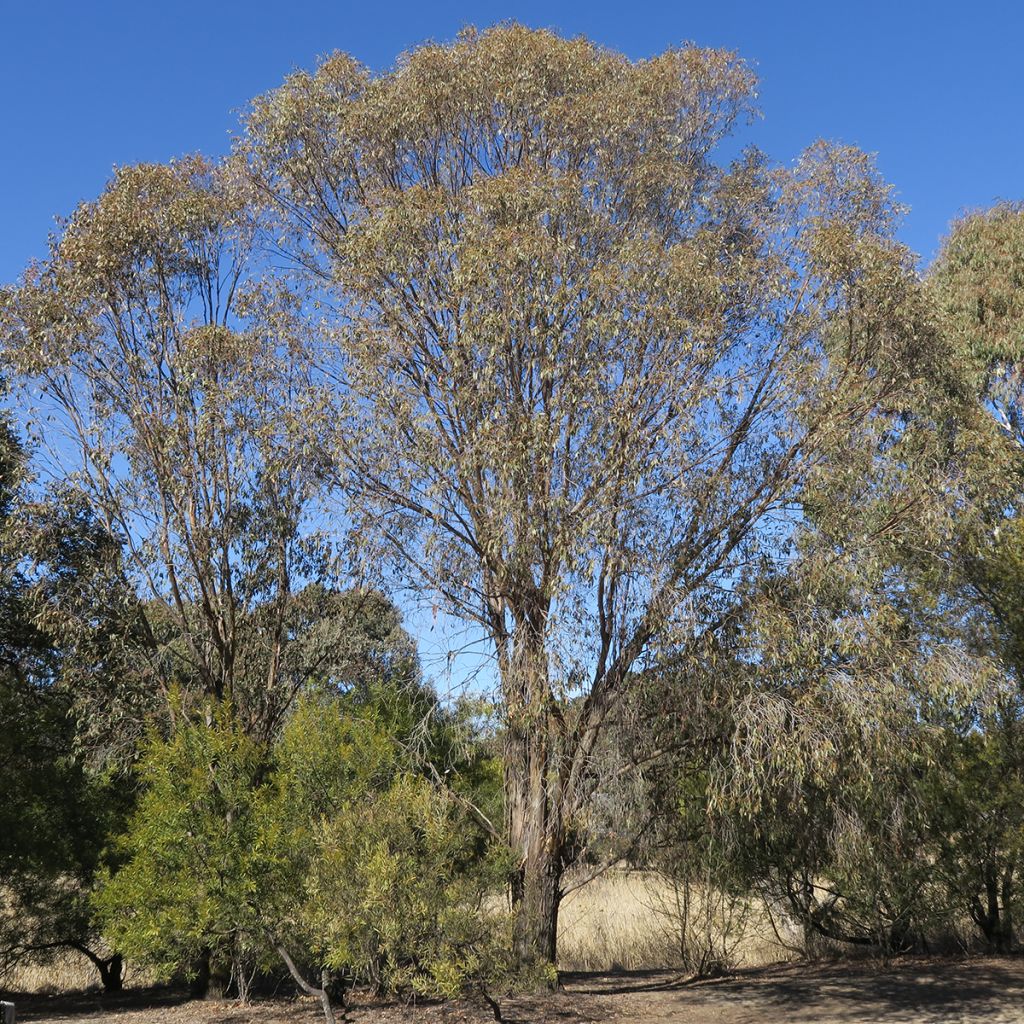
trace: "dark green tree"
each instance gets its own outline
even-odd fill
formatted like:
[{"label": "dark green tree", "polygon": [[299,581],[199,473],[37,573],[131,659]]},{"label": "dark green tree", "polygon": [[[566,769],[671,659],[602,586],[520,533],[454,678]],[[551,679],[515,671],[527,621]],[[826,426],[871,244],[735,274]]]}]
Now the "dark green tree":
[{"label": "dark green tree", "polygon": [[[70,947],[93,961],[107,990],[118,990],[122,981],[122,956],[101,944],[88,900],[106,845],[122,821],[128,797],[121,779],[97,769],[80,741],[75,693],[71,682],[79,654],[63,644],[51,610],[66,594],[94,586],[110,548],[107,537],[98,542],[103,555],[96,558],[94,525],[88,518],[68,520],[53,506],[44,514],[26,499],[26,456],[6,419],[0,425],[0,717],[4,730],[4,749],[0,783],[0,868],[4,909],[0,922],[0,970],[28,956],[40,961]],[[48,543],[46,528],[60,535],[60,549],[39,560]],[[94,614],[93,633],[99,630],[104,612]],[[103,665],[91,664],[90,670],[103,674]]]}]

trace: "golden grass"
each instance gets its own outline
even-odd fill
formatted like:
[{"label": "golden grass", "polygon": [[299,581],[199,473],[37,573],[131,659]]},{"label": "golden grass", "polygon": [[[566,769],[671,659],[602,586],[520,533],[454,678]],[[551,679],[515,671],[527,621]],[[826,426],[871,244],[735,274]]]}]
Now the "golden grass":
[{"label": "golden grass", "polygon": [[[11,992],[52,995],[86,990],[100,986],[99,974],[91,962],[84,956],[72,950],[68,950],[43,960],[23,959],[0,977],[0,988]],[[125,966],[124,979],[126,987],[151,984],[154,979],[146,972],[134,967],[129,961]]]},{"label": "golden grass", "polygon": [[[635,970],[676,966],[688,970],[761,965],[789,958],[792,952],[779,942],[763,906],[756,901],[727,901],[712,893],[710,898],[698,887],[691,887],[687,906],[686,892],[655,872],[617,870],[604,873],[568,895],[561,905],[559,921],[559,965],[562,970],[581,971]],[[2,979],[5,990],[28,993],[55,993],[76,991],[99,985],[98,973],[85,957],[71,950],[45,962],[22,961]],[[151,979],[126,964],[126,985],[146,984]],[[783,933],[782,938],[795,943],[796,936]]]},{"label": "golden grass", "polygon": [[98,973],[88,959],[72,950],[45,961],[22,960],[3,976],[3,988],[12,992],[53,994],[86,989],[99,983]]},{"label": "golden grass", "polygon": [[[559,921],[559,966],[564,970],[598,971],[679,966],[691,970],[709,970],[766,964],[789,958],[793,954],[776,936],[764,906],[755,900],[732,901],[693,885],[688,892],[656,873],[639,871],[609,871],[569,894],[563,901]],[[797,937],[782,933],[787,943]]]}]

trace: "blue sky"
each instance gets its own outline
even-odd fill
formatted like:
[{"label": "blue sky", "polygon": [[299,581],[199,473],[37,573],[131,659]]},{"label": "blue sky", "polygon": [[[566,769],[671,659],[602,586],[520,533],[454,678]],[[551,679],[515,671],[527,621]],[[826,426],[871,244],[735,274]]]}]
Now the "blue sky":
[{"label": "blue sky", "polygon": [[[386,69],[400,51],[427,39],[450,39],[468,22],[482,27],[507,18],[573,35],[581,33],[637,59],[686,41],[736,49],[760,73],[763,116],[747,136],[779,161],[790,161],[818,136],[841,140],[878,153],[881,170],[912,208],[903,228],[903,238],[927,260],[959,211],[1024,196],[1023,72],[1024,5],[994,2],[913,4],[902,0],[832,3],[719,0],[701,3],[641,0],[550,3],[431,0],[360,3],[337,0],[163,0],[51,0],[44,4],[0,0],[0,91],[4,100],[0,149],[0,283],[13,281],[30,257],[43,255],[53,218],[98,193],[115,164],[162,160],[197,150],[216,155],[226,150],[240,110],[252,96],[273,87],[294,67],[313,67],[318,55],[342,48],[377,70]],[[454,642],[454,624],[406,608],[430,672],[444,684],[444,651]],[[471,655],[461,660],[459,676],[483,663]]]},{"label": "blue sky", "polygon": [[291,68],[312,66],[318,54],[343,48],[374,68],[385,69],[400,51],[428,38],[449,39],[467,22],[483,26],[506,18],[587,36],[636,58],[686,40],[735,49],[758,67],[764,118],[749,134],[777,160],[788,161],[816,137],[839,139],[878,153],[881,169],[912,209],[903,230],[903,238],[926,259],[958,211],[1024,195],[1022,129],[1024,6],[1010,0],[961,3],[860,0],[848,3],[729,0],[697,3],[640,0],[551,3],[432,0],[359,3],[337,0],[184,0],[156,3],[149,0],[55,0],[38,4],[0,0],[0,83],[4,110],[0,156],[0,283],[14,279],[30,256],[42,254],[54,217],[99,192],[114,164],[163,159],[189,151],[224,152],[239,109],[254,95],[277,84]]}]

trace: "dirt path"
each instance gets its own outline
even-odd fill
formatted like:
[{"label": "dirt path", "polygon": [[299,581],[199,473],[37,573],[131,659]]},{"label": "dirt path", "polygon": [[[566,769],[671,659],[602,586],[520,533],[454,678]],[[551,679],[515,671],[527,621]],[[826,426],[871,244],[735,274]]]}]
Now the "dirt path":
[{"label": "dirt path", "polygon": [[751,971],[729,978],[694,983],[665,972],[616,978],[607,975],[576,981],[573,988],[583,997],[614,1006],[615,1019],[623,1024],[772,1024],[876,1024],[1017,1024],[1024,1021],[1024,959],[1003,959],[952,961],[929,959],[909,960],[887,967],[869,964],[817,965],[794,964]]},{"label": "dirt path", "polygon": [[[725,979],[694,983],[667,971],[567,976],[563,991],[552,996],[512,999],[502,1005],[507,1024],[580,1024],[606,1021],[621,1024],[940,1024],[1024,1024],[1024,958],[991,958],[959,961],[927,959],[902,961],[897,965],[787,965],[750,971]],[[171,994],[135,993],[110,1001],[98,996],[24,999],[19,1003],[19,1021],[60,1024],[315,1024],[322,1019],[315,1003],[308,1000],[266,1000],[244,1008],[227,1002],[186,1002]],[[411,1007],[355,1006],[350,1016],[351,1024],[482,1024],[493,1019],[485,1006],[460,1003]]]}]

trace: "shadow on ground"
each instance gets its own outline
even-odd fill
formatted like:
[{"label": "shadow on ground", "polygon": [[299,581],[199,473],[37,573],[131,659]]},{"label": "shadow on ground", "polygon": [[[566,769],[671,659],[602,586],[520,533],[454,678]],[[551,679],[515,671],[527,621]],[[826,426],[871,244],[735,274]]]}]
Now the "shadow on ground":
[{"label": "shadow on ground", "polygon": [[894,963],[789,964],[743,971],[729,977],[700,981],[669,971],[656,971],[566,976],[567,989],[589,999],[616,1001],[621,1020],[677,1021],[684,1024],[706,1021],[718,1024],[744,1024],[748,1021],[811,1022],[834,1024],[875,1021],[911,1024],[938,1022],[1024,1022],[1024,958],[994,958],[955,960],[927,958],[907,958]]},{"label": "shadow on ground", "polygon": [[148,1011],[159,1014],[185,1004],[188,1000],[186,993],[165,988],[141,988],[128,990],[114,995],[107,995],[98,991],[55,995],[27,995],[11,994],[4,997],[16,1003],[18,1022],[27,1021],[71,1020],[77,1017],[107,1017],[113,1020],[120,1016]]},{"label": "shadow on ground", "polygon": [[[1024,957],[963,959],[910,958],[891,963],[788,964],[743,971],[726,978],[698,981],[674,971],[644,971],[563,975],[561,991],[501,1001],[506,1024],[573,1024],[600,1021],[634,1024],[860,1024],[1024,1024]],[[94,993],[55,997],[16,997],[19,1021],[53,1024],[308,1024],[323,1020],[315,999],[261,999],[246,1007],[226,1001],[188,1002],[182,992],[151,988],[109,997]],[[359,1001],[348,1017],[353,1024],[484,1024],[494,1018],[480,1002],[428,1003],[414,1006]]]}]

